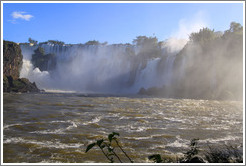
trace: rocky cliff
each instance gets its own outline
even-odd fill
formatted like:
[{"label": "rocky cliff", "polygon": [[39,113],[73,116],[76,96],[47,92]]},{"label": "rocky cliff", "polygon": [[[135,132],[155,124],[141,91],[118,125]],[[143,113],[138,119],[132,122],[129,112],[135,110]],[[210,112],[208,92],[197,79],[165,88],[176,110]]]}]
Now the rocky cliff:
[{"label": "rocky cliff", "polygon": [[19,78],[20,74],[20,70],[22,65],[22,61],[23,57],[21,51],[20,46],[13,42],[7,41],[3,41],[3,91],[6,92],[39,92],[39,89],[37,88],[35,83],[31,83],[28,79],[24,78]]},{"label": "rocky cliff", "polygon": [[22,56],[20,47],[15,43],[14,42],[4,41],[3,44],[3,66],[3,71],[4,75],[8,76],[12,76],[14,80],[19,78],[19,72],[21,68],[22,64],[22,60],[23,56]]}]

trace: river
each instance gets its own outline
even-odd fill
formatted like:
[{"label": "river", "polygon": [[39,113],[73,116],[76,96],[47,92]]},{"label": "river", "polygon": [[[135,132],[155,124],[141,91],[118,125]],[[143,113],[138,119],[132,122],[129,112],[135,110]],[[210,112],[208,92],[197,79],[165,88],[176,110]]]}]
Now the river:
[{"label": "river", "polygon": [[88,163],[92,162],[103,163],[108,162],[99,149],[95,147],[85,154],[86,146],[96,140],[103,138],[114,131],[120,133],[119,140],[125,150],[135,162],[148,162],[148,155],[159,153],[182,153],[189,149],[190,140],[194,138],[199,138],[199,144],[201,148],[205,147],[209,144],[243,144],[243,103],[239,101],[226,101],[202,100],[155,98],[135,96],[89,95],[74,93],[49,93],[27,94],[15,94],[3,93],[3,151],[4,163],[22,163],[20,162],[35,163],[39,162],[46,163],[54,163],[58,162],[75,163]]}]

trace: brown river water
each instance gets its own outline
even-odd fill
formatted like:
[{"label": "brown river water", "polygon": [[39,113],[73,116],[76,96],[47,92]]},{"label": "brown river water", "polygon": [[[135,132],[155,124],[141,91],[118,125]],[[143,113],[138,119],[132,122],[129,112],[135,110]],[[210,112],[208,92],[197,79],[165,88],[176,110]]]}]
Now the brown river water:
[{"label": "brown river water", "polygon": [[[24,94],[10,94],[4,93],[3,98],[3,163],[35,163],[39,162],[46,163],[89,163],[91,162],[104,163],[108,162],[99,149],[95,147],[85,154],[86,146],[94,141],[103,138],[114,131],[120,133],[119,141],[129,156],[136,162],[149,162],[147,158],[150,154],[182,153],[189,149],[190,140],[194,138],[199,138],[199,144],[201,148],[205,148],[209,144],[243,144],[243,103],[239,101],[223,101],[180,99],[154,98],[137,96],[85,95],[73,93],[72,94],[56,93]],[[126,158],[125,162],[129,162]]]}]

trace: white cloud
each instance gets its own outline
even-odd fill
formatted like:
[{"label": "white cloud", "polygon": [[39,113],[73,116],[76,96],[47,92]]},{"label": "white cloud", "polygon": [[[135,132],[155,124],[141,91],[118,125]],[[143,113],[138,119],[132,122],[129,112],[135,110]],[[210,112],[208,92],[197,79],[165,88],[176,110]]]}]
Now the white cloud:
[{"label": "white cloud", "polygon": [[191,18],[189,19],[181,19],[179,22],[179,27],[178,31],[177,31],[170,36],[177,38],[188,39],[190,34],[193,32],[197,32],[201,29],[209,26],[206,20],[205,13],[201,11],[197,13]]},{"label": "white cloud", "polygon": [[16,11],[12,13],[13,20],[14,19],[22,19],[28,21],[33,17],[33,16],[29,14],[24,14],[27,12],[20,12]]}]

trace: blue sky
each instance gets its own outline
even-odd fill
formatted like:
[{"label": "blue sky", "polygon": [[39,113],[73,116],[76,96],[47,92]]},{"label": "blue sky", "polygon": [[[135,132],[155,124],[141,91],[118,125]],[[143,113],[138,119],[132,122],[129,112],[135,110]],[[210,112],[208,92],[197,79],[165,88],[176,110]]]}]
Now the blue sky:
[{"label": "blue sky", "polygon": [[243,3],[86,3],[3,3],[3,39],[16,42],[27,42],[29,37],[41,42],[49,40],[59,40],[68,43],[84,43],[90,40],[98,40],[102,42],[106,41],[110,44],[115,43],[132,43],[133,39],[140,35],[151,36],[155,36],[161,41],[170,37],[187,38],[189,33],[196,31],[203,27],[207,27],[219,31],[223,31],[229,28],[230,22],[235,21],[243,25]]}]

